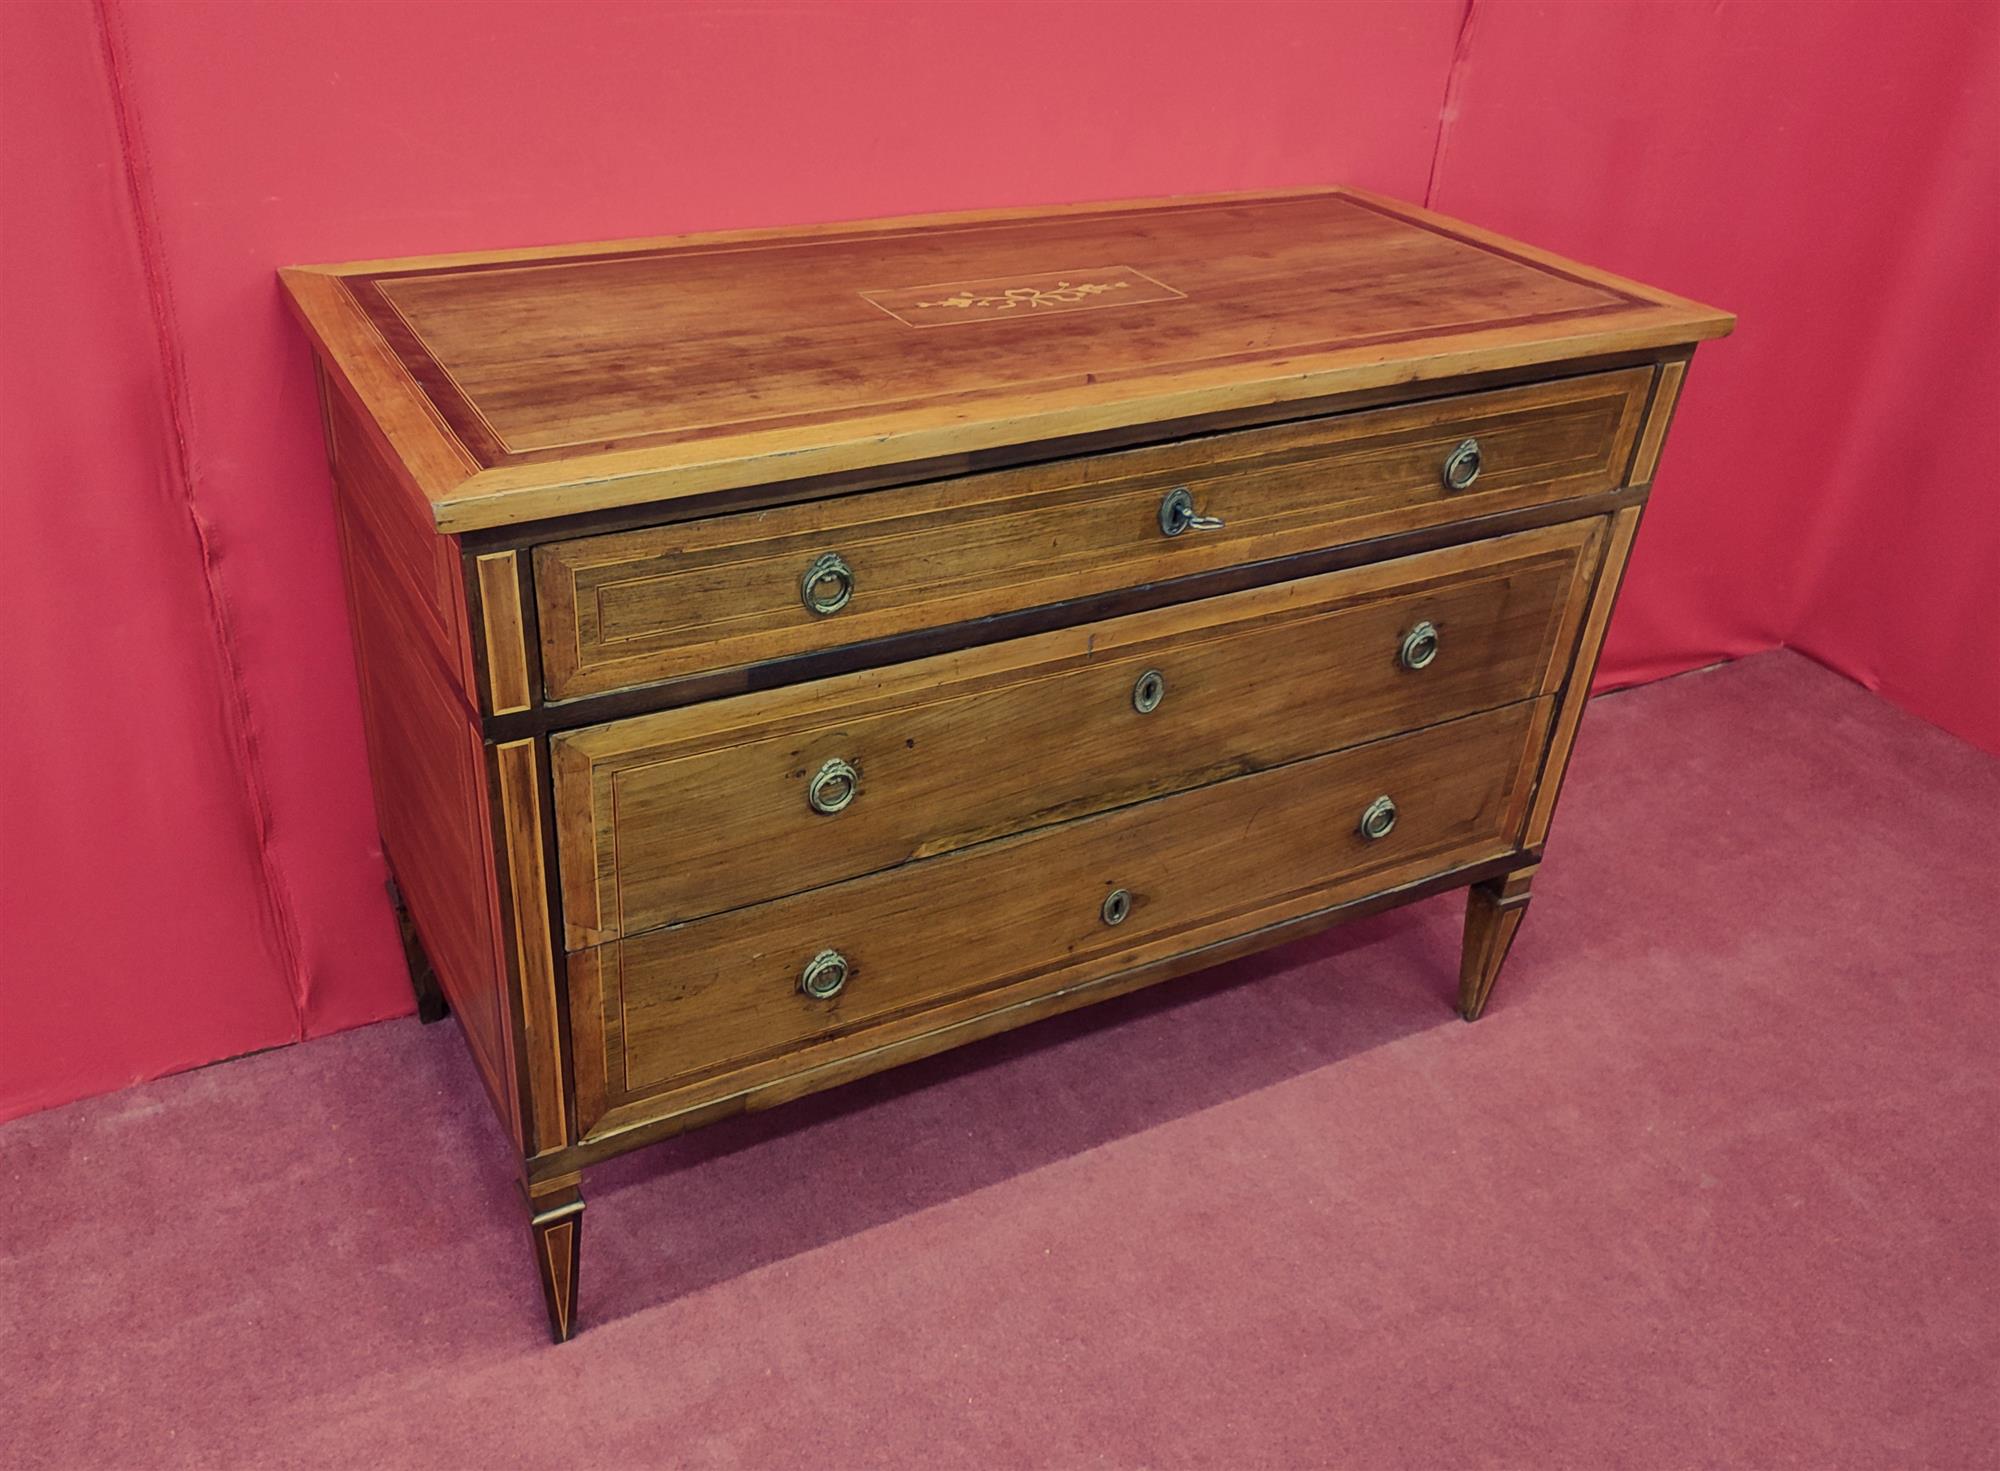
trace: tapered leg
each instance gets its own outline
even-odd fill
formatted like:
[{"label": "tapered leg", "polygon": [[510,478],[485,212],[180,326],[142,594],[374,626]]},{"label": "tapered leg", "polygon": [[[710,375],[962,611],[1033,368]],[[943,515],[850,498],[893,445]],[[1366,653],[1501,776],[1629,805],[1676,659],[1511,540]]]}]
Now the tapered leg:
[{"label": "tapered leg", "polygon": [[1530,887],[1538,865],[1530,865],[1470,888],[1461,962],[1459,1012],[1466,1021],[1475,1021],[1482,1015],[1497,975],[1505,960],[1530,899]]},{"label": "tapered leg", "polygon": [[399,889],[392,877],[386,886],[393,905],[420,1021],[427,1025],[443,1020],[449,1013],[448,1004],[434,970],[429,962]]},{"label": "tapered leg", "polygon": [[550,1322],[552,1338],[557,1344],[568,1340],[575,1330],[578,1287],[581,1226],[584,1204],[579,1187],[579,1177],[571,1175],[558,1182],[546,1182],[527,1187],[532,1240]]}]

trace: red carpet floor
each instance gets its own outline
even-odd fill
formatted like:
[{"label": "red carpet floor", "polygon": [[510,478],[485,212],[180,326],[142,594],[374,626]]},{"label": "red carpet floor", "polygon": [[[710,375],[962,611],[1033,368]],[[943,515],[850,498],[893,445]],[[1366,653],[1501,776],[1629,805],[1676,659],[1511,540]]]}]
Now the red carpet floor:
[{"label": "red carpet floor", "polygon": [[551,1349],[504,1149],[453,1028],[397,1022],[179,1077],[20,1121],[0,1131],[0,1460],[7,1466],[1622,1466],[1994,1466],[2000,1432],[2000,764],[1799,659],[1779,654],[1596,702],[1532,909],[1486,1021],[1467,1027],[1449,1014],[1460,904],[1448,897],[654,1150],[587,1179],[583,1335]]}]

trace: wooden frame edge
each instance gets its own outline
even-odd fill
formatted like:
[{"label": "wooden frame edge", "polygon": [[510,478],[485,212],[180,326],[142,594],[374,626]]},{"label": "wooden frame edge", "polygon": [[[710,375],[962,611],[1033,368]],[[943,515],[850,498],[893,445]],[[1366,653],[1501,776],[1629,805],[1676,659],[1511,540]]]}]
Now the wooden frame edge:
[{"label": "wooden frame edge", "polygon": [[1613,512],[1603,559],[1581,632],[1533,797],[1523,842],[1537,849],[1545,842],[1590,692],[1591,683],[1644,509],[1643,502]]},{"label": "wooden frame edge", "polygon": [[518,1002],[524,1110],[524,1147],[531,1156],[562,1147],[572,1138],[564,1064],[563,986],[555,940],[546,865],[549,829],[544,810],[545,757],[540,739],[524,739],[487,747],[493,776],[498,888],[502,901],[502,937],[512,983],[508,989]]},{"label": "wooden frame edge", "polygon": [[470,554],[478,596],[478,614],[480,682],[487,715],[496,716],[521,713],[532,709],[535,702],[523,604],[521,558],[514,549]]}]

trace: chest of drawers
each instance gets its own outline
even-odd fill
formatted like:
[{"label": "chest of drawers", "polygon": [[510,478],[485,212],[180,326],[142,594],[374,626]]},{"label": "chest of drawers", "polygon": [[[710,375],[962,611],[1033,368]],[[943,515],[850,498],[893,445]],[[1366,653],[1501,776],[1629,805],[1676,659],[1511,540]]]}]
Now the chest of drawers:
[{"label": "chest of drawers", "polygon": [[1459,1009],[1478,1017],[1525,908],[1606,624],[1694,344],[1729,331],[1729,316],[1369,194],[1325,190],[983,214],[298,269],[282,279],[316,350],[377,811],[421,1015],[454,1014],[520,1160],[532,1241],[556,1338],[576,1325],[582,1170],[617,1153],[1446,888],[1469,890]]}]

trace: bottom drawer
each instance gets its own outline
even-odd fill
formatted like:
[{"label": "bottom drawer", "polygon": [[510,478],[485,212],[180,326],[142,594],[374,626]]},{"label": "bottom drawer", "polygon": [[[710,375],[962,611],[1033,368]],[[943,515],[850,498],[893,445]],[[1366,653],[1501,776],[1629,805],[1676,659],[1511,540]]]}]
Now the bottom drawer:
[{"label": "bottom drawer", "polygon": [[[612,1127],[703,1103],[1017,1002],[1216,942],[1513,848],[1518,836],[1550,701],[1516,705],[597,947],[569,957],[578,1100],[584,1128]],[[1385,796],[1394,806],[1393,823],[1377,836],[1363,833],[1363,813]]]}]

